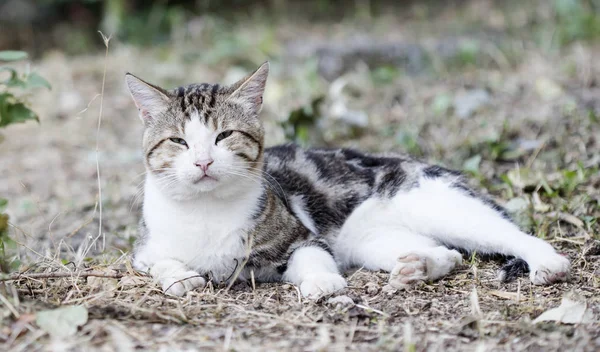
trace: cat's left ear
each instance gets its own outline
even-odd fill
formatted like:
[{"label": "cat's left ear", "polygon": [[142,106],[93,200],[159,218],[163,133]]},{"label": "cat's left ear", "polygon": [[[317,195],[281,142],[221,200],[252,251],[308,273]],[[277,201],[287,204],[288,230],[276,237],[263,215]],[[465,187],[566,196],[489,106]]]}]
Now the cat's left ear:
[{"label": "cat's left ear", "polygon": [[145,124],[160,117],[168,108],[169,101],[170,99],[165,91],[161,88],[153,85],[127,72],[126,77],[126,82],[130,93],[139,111],[140,117]]},{"label": "cat's left ear", "polygon": [[260,113],[263,103],[263,96],[269,71],[269,62],[265,62],[253,73],[239,81],[233,85],[234,91],[228,99],[234,100],[247,107],[251,111],[256,114]]}]

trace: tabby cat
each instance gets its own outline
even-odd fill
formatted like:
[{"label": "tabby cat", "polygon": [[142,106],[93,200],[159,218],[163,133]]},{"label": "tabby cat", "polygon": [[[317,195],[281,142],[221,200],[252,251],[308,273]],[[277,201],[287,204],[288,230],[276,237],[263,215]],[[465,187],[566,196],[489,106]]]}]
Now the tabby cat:
[{"label": "tabby cat", "polygon": [[305,297],[318,297],[344,288],[347,284],[341,272],[350,266],[390,272],[389,285],[402,290],[421,281],[437,280],[450,273],[463,259],[458,250],[512,257],[500,271],[499,280],[509,280],[528,270],[533,284],[549,284],[568,279],[570,267],[568,259],[560,255],[547,242],[520,231],[501,207],[469,188],[460,173],[399,155],[369,154],[350,149],[304,149],[292,144],[264,148],[264,127],[259,119],[269,67],[267,62],[249,76],[230,86],[200,83],[167,91],[127,73],[126,81],[144,126],[143,147],[147,172],[139,240],[134,253],[134,268],[150,273],[167,293],[179,296],[205,285],[207,281],[226,282],[231,280],[284,281],[297,285]]}]

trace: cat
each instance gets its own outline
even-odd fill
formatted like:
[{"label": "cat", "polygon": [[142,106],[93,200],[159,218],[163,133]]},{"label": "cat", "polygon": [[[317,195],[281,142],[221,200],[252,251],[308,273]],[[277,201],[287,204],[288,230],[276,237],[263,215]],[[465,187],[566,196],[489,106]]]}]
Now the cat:
[{"label": "cat", "polygon": [[145,128],[143,135],[144,164],[147,170],[144,188],[143,214],[139,225],[140,237],[135,245],[133,263],[137,270],[149,272],[167,294],[182,296],[188,291],[203,287],[208,281],[229,282],[233,280],[284,281],[296,284],[304,297],[317,298],[342,289],[347,285],[341,271],[351,267],[390,272],[389,286],[404,290],[421,281],[432,281],[444,277],[463,261],[460,250],[482,254],[498,254],[513,258],[500,270],[499,280],[507,281],[529,270],[532,283],[538,286],[568,280],[571,263],[547,242],[522,232],[510,219],[505,209],[468,187],[461,173],[404,156],[371,154],[349,149],[303,149],[293,144],[265,148],[263,126],[259,117],[270,64],[264,63],[252,74],[232,85],[200,84],[166,90],[146,82],[128,73],[125,80]]}]

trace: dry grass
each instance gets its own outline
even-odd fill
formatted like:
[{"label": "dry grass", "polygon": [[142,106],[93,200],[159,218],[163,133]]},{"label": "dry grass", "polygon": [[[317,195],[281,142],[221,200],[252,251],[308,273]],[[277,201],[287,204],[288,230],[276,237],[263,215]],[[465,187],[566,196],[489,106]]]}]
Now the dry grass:
[{"label": "dry grass", "polygon": [[[255,290],[248,284],[240,283],[227,293],[224,287],[209,287],[200,292],[191,292],[183,298],[165,296],[150,280],[127,272],[122,263],[116,263],[109,267],[95,267],[110,274],[116,269],[126,274],[122,279],[79,279],[75,277],[46,280],[23,278],[13,284],[21,301],[13,309],[23,317],[29,313],[61,305],[84,305],[89,309],[90,320],[75,337],[66,341],[51,341],[31,325],[21,328],[19,319],[12,317],[16,322],[6,325],[4,333],[8,339],[7,347],[26,351],[44,348],[118,348],[123,345],[145,349],[288,350],[397,350],[408,340],[419,350],[460,350],[480,348],[505,348],[523,350],[581,350],[595,346],[600,330],[599,324],[572,326],[562,326],[551,323],[532,325],[530,320],[550,307],[557,306],[564,292],[573,291],[586,298],[597,314],[599,302],[596,271],[600,269],[597,262],[581,271],[582,258],[574,260],[574,278],[570,283],[546,287],[531,286],[526,278],[505,286],[496,282],[494,264],[465,266],[451,277],[432,284],[425,284],[405,292],[388,291],[385,287],[387,274],[361,271],[349,273],[349,288],[337,294],[350,297],[354,304],[334,303],[325,298],[315,302],[301,299],[296,288],[288,284],[262,284]],[[477,292],[480,308],[473,314],[472,290]],[[23,335],[15,340],[11,338],[17,329],[23,329]],[[405,330],[409,325],[411,333],[406,337]]]},{"label": "dry grass", "polygon": [[[373,150],[408,150],[430,160],[461,169],[465,160],[479,155],[482,163],[472,171],[474,183],[484,187],[503,204],[520,197],[531,204],[517,216],[535,235],[545,238],[573,261],[573,277],[569,282],[548,287],[531,286],[527,278],[505,285],[495,280],[497,263],[468,258],[456,273],[438,282],[421,285],[403,293],[386,290],[387,274],[358,270],[347,274],[350,287],[334,296],[348,296],[338,304],[326,297],[316,302],[302,299],[294,285],[238,283],[231,288],[210,285],[181,299],[164,295],[155,284],[131,271],[127,254],[135,237],[139,206],[135,199],[144,175],[139,148],[141,127],[123,85],[123,74],[129,70],[155,82],[217,81],[228,74],[234,58],[217,65],[185,61],[176,42],[166,60],[161,49],[137,49],[115,42],[108,57],[110,64],[105,72],[103,54],[72,58],[54,52],[33,65],[55,85],[53,91],[35,97],[36,108],[42,118],[41,127],[33,124],[13,127],[2,145],[0,194],[10,200],[12,235],[20,244],[21,273],[17,279],[0,285],[0,349],[20,351],[51,350],[309,350],[447,350],[592,351],[600,348],[600,247],[599,243],[600,165],[600,91],[597,86],[600,75],[598,43],[577,43],[552,50],[520,38],[522,46],[518,54],[493,51],[495,60],[456,68],[440,60],[430,72],[415,75],[397,74],[386,84],[360,65],[342,78],[349,82],[349,107],[369,114],[369,126],[360,130],[334,127],[340,122],[326,122],[321,141]],[[322,93],[326,95],[325,109],[331,104],[330,83],[315,78],[314,67],[294,60],[292,46],[298,36],[319,41],[325,29],[342,38],[355,30],[351,23],[332,28],[316,25],[309,28],[290,23],[278,29],[274,46],[282,55],[273,59],[264,115],[270,144],[281,142],[284,136],[277,122],[296,108]],[[52,340],[35,325],[34,313],[60,305],[86,305],[91,319],[70,339]],[[564,325],[553,323],[531,324],[531,320],[559,302],[568,291],[585,298],[596,317],[594,324]],[[444,39],[446,21],[457,13],[445,13],[431,29],[422,23],[395,23],[383,18],[371,36],[383,27],[392,38],[420,38],[423,43]],[[479,88],[488,91],[490,100],[470,117],[460,118],[441,103]],[[102,198],[97,200],[96,139],[98,96],[104,72],[106,79],[98,161],[102,166]],[[497,18],[472,5],[463,15],[485,27],[488,20],[497,27]],[[92,239],[106,233],[106,251]],[[102,225],[94,209],[98,200],[103,206]]]}]

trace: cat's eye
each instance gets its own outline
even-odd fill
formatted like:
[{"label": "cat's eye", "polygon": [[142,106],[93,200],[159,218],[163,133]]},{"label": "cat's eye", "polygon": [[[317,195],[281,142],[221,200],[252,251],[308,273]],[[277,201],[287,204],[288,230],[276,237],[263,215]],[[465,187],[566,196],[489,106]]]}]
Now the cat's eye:
[{"label": "cat's eye", "polygon": [[180,144],[186,147],[188,147],[188,146],[185,140],[181,138],[170,138],[171,141],[175,143]]},{"label": "cat's eye", "polygon": [[234,132],[232,131],[224,131],[217,136],[215,144],[228,137]]}]

